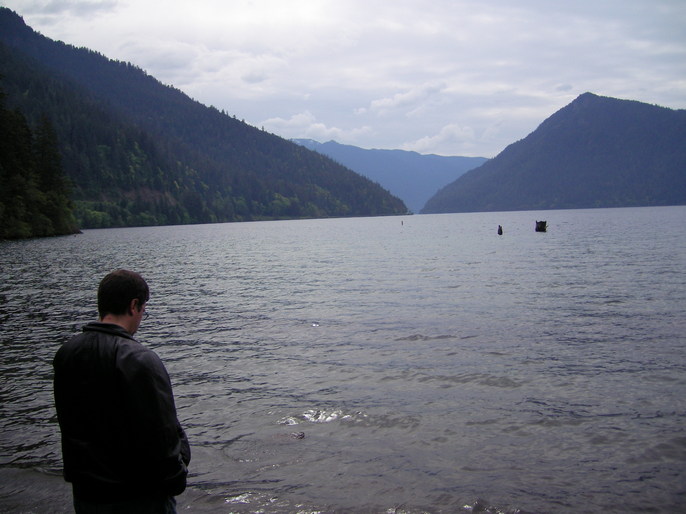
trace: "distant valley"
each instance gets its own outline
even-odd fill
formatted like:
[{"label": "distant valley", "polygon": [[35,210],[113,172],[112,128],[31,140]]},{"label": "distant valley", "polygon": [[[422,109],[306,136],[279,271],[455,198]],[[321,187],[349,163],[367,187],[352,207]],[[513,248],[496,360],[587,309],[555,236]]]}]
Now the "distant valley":
[{"label": "distant valley", "polygon": [[380,149],[365,149],[332,141],[322,143],[309,139],[295,139],[293,141],[326,156],[381,185],[392,194],[402,199],[411,211],[419,213],[426,203],[437,191],[453,181],[466,172],[483,164],[487,159],[480,157],[471,157],[427,155],[409,151]]},{"label": "distant valley", "polygon": [[524,139],[510,145],[493,159],[424,155],[396,150],[367,150],[334,142],[320,143],[310,140],[294,140],[300,144],[326,155],[378,183],[403,200],[414,212],[433,213],[565,209],[673,205],[686,204],[686,110],[675,110],[634,101],[611,98],[585,93],[541,123],[539,127]]}]

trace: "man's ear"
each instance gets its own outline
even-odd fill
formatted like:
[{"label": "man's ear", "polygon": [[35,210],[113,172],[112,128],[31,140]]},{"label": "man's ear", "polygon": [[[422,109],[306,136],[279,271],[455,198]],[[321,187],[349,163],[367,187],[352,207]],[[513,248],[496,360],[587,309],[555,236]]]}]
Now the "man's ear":
[{"label": "man's ear", "polygon": [[136,298],[135,298],[131,300],[129,308],[129,315],[133,316],[134,314],[134,310],[136,310],[138,305],[139,300]]}]

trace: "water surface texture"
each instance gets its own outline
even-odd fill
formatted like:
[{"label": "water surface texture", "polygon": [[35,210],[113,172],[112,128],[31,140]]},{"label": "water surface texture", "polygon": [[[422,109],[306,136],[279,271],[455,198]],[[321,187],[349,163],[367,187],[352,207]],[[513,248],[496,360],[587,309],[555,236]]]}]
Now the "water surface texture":
[{"label": "water surface texture", "polygon": [[[71,490],[62,482],[58,427],[52,402],[52,357],[62,342],[95,316],[95,290],[101,277],[118,266],[141,271],[151,286],[150,316],[136,336],[160,355],[172,376],[181,423],[187,428],[193,451],[188,491],[178,498],[180,512],[469,512],[487,508],[494,512],[678,512],[686,507],[686,207],[490,213],[296,221],[100,230],[69,237],[0,243],[0,511],[69,512]],[[548,233],[534,232],[536,219],[548,220]]]}]

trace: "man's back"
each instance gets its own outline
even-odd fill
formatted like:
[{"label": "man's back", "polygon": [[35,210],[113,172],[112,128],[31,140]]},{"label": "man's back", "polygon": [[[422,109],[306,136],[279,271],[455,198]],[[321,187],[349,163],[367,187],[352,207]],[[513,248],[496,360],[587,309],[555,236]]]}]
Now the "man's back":
[{"label": "man's back", "polygon": [[190,450],[185,435],[178,422],[169,377],[164,366],[155,353],[141,345],[125,330],[118,325],[105,323],[90,323],[84,327],[84,331],[63,345],[55,356],[55,399],[62,436],[65,479],[73,483],[75,498],[100,503],[107,503],[159,495],[175,496],[185,489],[187,471],[186,464],[190,459]]}]

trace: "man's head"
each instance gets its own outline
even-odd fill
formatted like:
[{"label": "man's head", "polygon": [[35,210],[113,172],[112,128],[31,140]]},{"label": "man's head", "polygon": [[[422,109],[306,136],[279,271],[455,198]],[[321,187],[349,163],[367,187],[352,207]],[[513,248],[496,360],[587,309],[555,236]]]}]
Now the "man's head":
[{"label": "man's head", "polygon": [[[131,316],[141,318],[145,304],[149,299],[149,289],[147,284],[140,274],[127,270],[119,269],[108,274],[100,283],[98,290],[98,308],[100,319]],[[133,333],[137,329],[141,319],[137,319]]]}]

